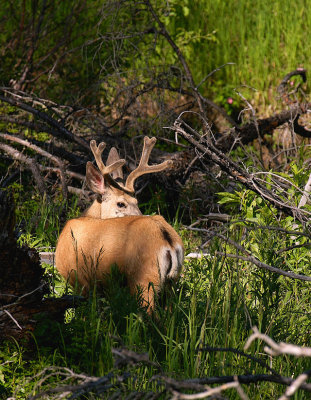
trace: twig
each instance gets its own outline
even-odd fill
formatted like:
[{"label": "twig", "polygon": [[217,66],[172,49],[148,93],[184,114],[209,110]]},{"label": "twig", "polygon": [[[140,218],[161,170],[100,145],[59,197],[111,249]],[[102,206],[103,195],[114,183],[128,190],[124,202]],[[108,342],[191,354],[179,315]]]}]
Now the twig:
[{"label": "twig", "polygon": [[264,346],[264,351],[268,354],[273,356],[277,356],[282,354],[286,354],[293,355],[297,357],[311,357],[311,348],[307,347],[300,347],[296,345],[281,342],[278,344],[275,342],[268,336],[259,332],[256,326],[252,328],[254,333],[250,336],[245,345],[244,348],[246,350],[248,349],[253,341],[257,339],[264,341],[268,346]]},{"label": "twig", "polygon": [[234,376],[234,381],[238,383],[238,387],[237,385],[236,389],[239,395],[242,400],[249,400],[248,396],[246,394],[243,389],[238,380],[238,377],[236,376]]},{"label": "twig", "polygon": [[[293,206],[288,205],[278,196],[262,185],[256,177],[246,171],[231,160],[224,154],[209,142],[199,135],[196,131],[191,128],[181,120],[177,118],[172,129],[189,142],[189,143],[196,148],[201,155],[201,158],[209,162],[211,160],[217,164],[223,170],[239,182],[249,189],[260,195],[261,197],[269,202],[280,211],[281,211],[296,218],[303,224],[308,223],[308,218],[303,211]],[[187,133],[182,125],[186,126],[191,132],[191,134]],[[198,140],[193,137],[194,135]]]},{"label": "twig", "polygon": [[294,279],[305,281],[311,281],[311,277],[303,275],[285,271],[280,269],[261,262],[253,256],[250,255],[246,257],[247,256],[243,256],[222,252],[218,252],[217,250],[216,254],[225,257],[233,258],[241,260],[250,262],[262,269],[268,270],[269,271],[289,278]]},{"label": "twig", "polygon": [[260,359],[251,355],[247,354],[244,352],[234,348],[225,348],[215,347],[205,346],[201,348],[198,348],[198,351],[203,352],[201,351],[214,352],[229,352],[240,355],[248,359],[257,363],[275,375],[279,375],[276,371]]},{"label": "twig", "polygon": [[[243,375],[237,375],[238,380],[242,384],[246,384],[264,382],[270,382],[288,386],[294,382],[294,379],[290,377],[286,377],[278,375],[270,374],[247,374]],[[236,375],[231,375],[229,376],[215,376],[200,378],[194,378],[181,381],[182,387],[186,389],[189,384],[188,389],[191,389],[191,385],[205,385],[220,384],[234,381]],[[311,392],[311,383],[304,383],[300,388],[308,392]],[[163,378],[163,380],[167,380]],[[177,380],[177,384],[179,383]]]},{"label": "twig", "polygon": [[[42,111],[40,111],[25,103],[24,103],[18,99],[1,95],[0,96],[0,100],[22,109],[34,115],[49,125],[54,128],[59,132],[59,136],[62,136],[68,140],[76,142],[89,152],[90,152],[89,144],[82,138],[78,137],[68,130],[54,119],[46,113]],[[7,92],[7,88],[1,88],[0,86],[0,91],[4,91]],[[12,92],[10,96],[15,96]]]},{"label": "twig", "polygon": [[24,146],[33,150],[39,154],[47,158],[57,165],[58,165],[60,174],[63,195],[66,200],[68,193],[65,174],[66,174],[64,165],[61,159],[40,148],[40,147],[34,144],[29,143],[28,141],[17,137],[12,135],[0,133],[0,138],[17,143],[18,143]]},{"label": "twig", "polygon": [[310,379],[311,374],[311,370],[308,371],[298,376],[293,382],[286,390],[283,396],[280,397],[279,400],[286,400],[293,396],[298,389],[301,388],[302,384],[304,384],[309,377]]},{"label": "twig", "polygon": [[297,244],[290,246],[287,247],[283,249],[278,250],[276,253],[277,254],[279,254],[295,249],[307,247],[311,247],[311,242],[307,242],[302,244]]},{"label": "twig", "polygon": [[[64,172],[67,175],[73,178],[77,179],[81,181],[85,181],[85,175],[80,174],[76,172],[71,171],[66,169]],[[45,166],[39,165],[40,170],[45,171],[49,171],[54,172],[59,174],[60,173],[60,169],[58,168]]]},{"label": "twig", "polygon": [[188,227],[189,230],[208,233],[210,235],[218,236],[225,241],[229,243],[248,256],[241,256],[236,254],[232,254],[224,252],[220,252],[218,251],[214,253],[224,257],[228,257],[250,262],[254,264],[258,267],[287,277],[292,279],[296,279],[304,281],[311,281],[311,277],[303,275],[285,271],[276,267],[271,266],[260,261],[255,257],[250,254],[242,245],[217,232],[205,229],[200,228]]},{"label": "twig", "polygon": [[256,120],[256,125],[253,121],[241,126],[237,126],[228,132],[224,132],[216,142],[216,146],[224,151],[234,148],[239,144],[247,144],[258,138],[258,134],[262,137],[267,134],[272,134],[275,129],[284,124],[292,121],[294,122],[293,127],[295,133],[303,137],[311,137],[311,132],[298,124],[298,119],[301,114],[305,114],[311,105],[310,103],[300,104],[291,106],[289,110],[285,110],[270,117]]},{"label": "twig", "polygon": [[45,282],[41,284],[41,285],[30,292],[24,294],[16,299],[14,303],[11,303],[0,307],[0,310],[2,310],[4,311],[9,308],[14,307],[20,303],[23,299],[44,288],[45,285],[46,287],[46,282]]},{"label": "twig", "polygon": [[173,390],[173,395],[174,395],[173,399],[180,400],[178,399],[185,400],[191,400],[204,399],[211,396],[218,394],[220,394],[222,391],[234,388],[235,388],[236,390],[239,385],[240,387],[239,382],[230,382],[219,386],[215,388],[207,389],[209,390],[200,393],[194,394],[184,394],[174,391]]},{"label": "twig", "polygon": [[38,188],[39,192],[42,197],[46,194],[46,187],[44,182],[41,176],[40,171],[38,166],[34,160],[26,156],[14,148],[6,144],[2,143],[0,143],[0,149],[1,149],[11,156],[12,158],[25,164],[32,173]]},{"label": "twig", "polygon": [[15,318],[13,317],[11,313],[6,310],[4,310],[4,314],[5,313],[10,317],[20,330],[24,329],[19,325],[19,324]]}]

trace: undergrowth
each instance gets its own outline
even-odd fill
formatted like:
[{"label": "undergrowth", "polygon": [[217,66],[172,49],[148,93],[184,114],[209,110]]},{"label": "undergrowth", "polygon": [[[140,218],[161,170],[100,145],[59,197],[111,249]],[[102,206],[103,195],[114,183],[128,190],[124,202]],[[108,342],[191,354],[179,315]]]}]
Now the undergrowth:
[{"label": "undergrowth", "polygon": [[[94,292],[85,303],[73,310],[69,310],[63,323],[50,322],[45,316],[40,321],[29,346],[12,341],[2,344],[0,352],[0,377],[2,398],[11,397],[22,399],[43,389],[38,383],[40,379],[37,374],[48,366],[64,366],[79,372],[97,376],[105,375],[114,369],[113,348],[124,347],[139,353],[147,353],[150,360],[154,362],[153,366],[138,365],[118,367],[137,378],[128,382],[124,392],[158,390],[157,383],[149,378],[161,372],[176,379],[212,376],[219,376],[268,373],[267,368],[229,349],[242,351],[254,325],[277,341],[291,342],[301,346],[310,346],[310,322],[311,317],[309,288],[308,283],[285,278],[257,268],[248,262],[218,255],[218,252],[234,253],[234,248],[220,239],[213,239],[209,244],[208,251],[209,255],[197,260],[186,260],[181,278],[168,297],[163,308],[161,297],[154,315],[150,317],[139,305],[139,294],[135,300],[129,293],[117,271],[113,270],[105,298]],[[240,213],[230,224],[227,234],[232,240],[240,243],[260,260],[268,264],[295,272],[310,275],[309,259],[310,255],[308,247],[298,247],[284,254],[281,250],[290,246],[299,239],[288,235],[282,235],[270,227],[275,225],[292,231],[294,222],[289,218],[281,218],[257,196],[250,192],[242,190],[231,194],[225,193],[220,196],[220,202],[233,211],[238,205]],[[310,367],[308,360],[282,356],[272,359],[263,353],[261,343],[253,344],[249,354],[255,355],[283,376],[295,377]],[[52,226],[51,231],[56,238],[60,227],[56,216],[60,203],[53,209],[51,202],[49,212],[42,206],[33,206],[29,225],[23,227],[40,240],[40,216]],[[272,383],[261,383],[243,387],[250,398],[260,398],[277,398],[285,389]],[[198,241],[194,234],[176,223],[175,227],[182,236],[186,247],[186,253],[193,249],[193,243]],[[61,280],[50,268],[50,279],[56,279],[59,287]],[[61,378],[56,376],[44,384],[58,383]],[[293,398],[300,399],[308,398],[301,391]],[[74,216],[77,211],[71,206],[68,213]],[[229,398],[238,398],[236,393],[232,391]]]}]

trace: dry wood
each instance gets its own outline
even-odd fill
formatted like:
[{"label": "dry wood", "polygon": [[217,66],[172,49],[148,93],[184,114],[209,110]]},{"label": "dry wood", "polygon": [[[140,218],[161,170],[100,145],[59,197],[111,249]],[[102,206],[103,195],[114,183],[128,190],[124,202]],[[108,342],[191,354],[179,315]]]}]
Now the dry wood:
[{"label": "dry wood", "polygon": [[177,119],[172,129],[191,144],[196,150],[200,156],[201,159],[207,162],[211,161],[217,164],[224,171],[247,188],[258,194],[264,199],[270,203],[280,211],[292,216],[304,225],[308,222],[309,218],[308,213],[294,206],[289,205],[281,197],[269,190],[262,184],[260,179],[254,175],[249,173],[223,153],[215,146],[211,142],[206,136],[202,136],[180,119]]}]

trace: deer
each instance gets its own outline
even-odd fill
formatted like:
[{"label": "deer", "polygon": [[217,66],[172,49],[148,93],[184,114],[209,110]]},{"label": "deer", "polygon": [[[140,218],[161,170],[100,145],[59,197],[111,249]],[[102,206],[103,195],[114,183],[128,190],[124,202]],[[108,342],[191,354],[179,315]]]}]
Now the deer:
[{"label": "deer", "polygon": [[143,305],[150,314],[154,310],[155,296],[169,283],[177,280],[181,272],[184,256],[184,247],[180,237],[170,224],[160,215],[149,216],[143,215],[139,209],[135,193],[134,184],[137,178],[145,174],[163,171],[172,164],[169,160],[156,165],[148,165],[150,154],[156,142],[156,138],[145,137],[143,150],[138,167],[129,174],[124,185],[122,168],[126,160],[120,159],[116,148],[111,149],[105,165],[102,159],[102,153],[106,146],[105,142],[101,142],[98,147],[93,139],[90,143],[90,147],[94,156],[98,169],[89,161],[86,167],[86,182],[90,190],[94,192],[97,196],[92,205],[86,210],[82,216],[68,221],[64,227],[59,237],[55,254],[55,262],[58,272],[73,286],[77,285],[82,291],[82,295],[87,295],[94,286],[105,287],[112,266],[116,265],[120,271],[125,276],[131,295],[140,291]]}]

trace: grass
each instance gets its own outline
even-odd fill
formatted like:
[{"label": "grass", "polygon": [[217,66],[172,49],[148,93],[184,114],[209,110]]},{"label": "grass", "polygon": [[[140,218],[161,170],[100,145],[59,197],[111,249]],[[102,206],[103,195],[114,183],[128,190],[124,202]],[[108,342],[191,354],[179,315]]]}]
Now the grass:
[{"label": "grass", "polygon": [[[219,256],[216,252],[235,253],[234,247],[224,241],[216,238],[208,244],[209,256],[196,260],[187,260],[180,280],[168,298],[167,307],[158,306],[152,318],[139,308],[137,299],[132,297],[115,269],[112,274],[108,293],[103,297],[94,292],[86,303],[73,310],[69,310],[63,323],[56,323],[43,316],[29,345],[12,341],[0,345],[0,398],[13,397],[17,399],[23,399],[46,388],[51,384],[56,385],[62,383],[62,377],[56,375],[41,383],[41,373],[46,367],[68,367],[76,372],[101,377],[111,372],[129,374],[136,377],[123,385],[123,396],[133,390],[145,392],[159,390],[158,384],[149,378],[160,373],[157,364],[165,375],[177,379],[182,379],[243,374],[268,374],[267,369],[232,349],[242,352],[244,344],[251,333],[251,327],[255,326],[278,342],[284,341],[310,347],[310,324],[311,316],[309,283],[291,280],[259,269],[244,261]],[[219,203],[233,216],[239,209],[239,215],[231,221],[226,233],[230,239],[241,244],[261,261],[274,266],[310,276],[310,251],[304,247],[296,248],[289,252],[278,252],[296,243],[297,238],[269,229],[273,226],[294,230],[292,217],[279,218],[275,210],[266,204],[254,193],[242,189],[236,192],[219,194]],[[79,213],[75,199],[67,205],[60,199],[47,203],[16,189],[17,224],[23,231],[23,242],[29,240],[29,245],[54,247],[60,228],[60,213],[63,221]],[[264,353],[262,343],[255,342],[247,354],[256,356],[283,376],[295,377],[310,368],[310,360],[302,358],[298,359],[290,356],[270,357]],[[112,350],[121,346],[139,353],[146,353],[154,365],[122,365],[115,368]],[[277,398],[285,391],[284,387],[271,383],[262,383],[243,386],[249,397],[266,399]],[[294,185],[302,187],[309,174],[297,160],[297,166],[293,163],[286,176],[294,183],[288,195],[288,200],[300,199]],[[182,237],[187,253],[194,250],[200,241],[198,234],[184,229],[177,216],[173,224]],[[46,275],[56,296],[61,295],[65,289],[64,283],[52,268],[46,267]],[[166,212],[164,200],[160,190],[156,196],[156,201],[145,205],[144,213]],[[231,399],[239,398],[234,390],[225,394]],[[300,391],[293,398],[308,399],[307,395]],[[113,387],[106,398],[114,393]]]},{"label": "grass", "polygon": [[[152,319],[137,306],[137,300],[130,296],[127,290],[119,287],[117,276],[112,276],[112,284],[108,296],[103,298],[94,293],[84,305],[68,312],[64,323],[51,322],[43,317],[28,347],[13,340],[0,344],[0,398],[24,399],[51,384],[61,383],[61,376],[55,376],[34,390],[40,381],[39,373],[45,368],[52,366],[67,367],[90,375],[101,376],[114,370],[113,347],[123,346],[134,351],[148,354],[150,360],[158,364],[165,375],[178,379],[251,373],[267,373],[266,369],[242,355],[229,350],[233,348],[241,351],[254,325],[277,341],[291,342],[301,346],[311,346],[310,331],[311,322],[310,289],[307,283],[290,280],[258,269],[249,263],[219,256],[217,252],[234,252],[233,247],[216,239],[209,244],[209,256],[199,260],[186,261],[182,277],[170,297],[168,308],[158,307],[155,315]],[[275,88],[286,73],[298,67],[307,67],[310,53],[308,36],[311,26],[311,15],[304,0],[296,0],[294,7],[290,1],[258,1],[185,0],[172,2],[174,14],[167,16],[166,25],[172,34],[180,39],[178,43],[193,69],[197,83],[211,71],[227,62],[235,62],[217,71],[200,89],[213,92],[218,103],[226,104],[227,97],[235,97],[233,89],[243,84],[259,89],[259,93],[251,92],[250,97],[261,106],[275,101]],[[241,212],[228,228],[228,237],[242,244],[262,261],[275,266],[310,275],[310,252],[305,247],[277,254],[281,250],[293,244],[297,239],[257,227],[275,225],[292,230],[294,221],[288,218],[278,219],[274,211],[249,192],[242,191],[230,200],[221,200],[231,213]],[[53,202],[42,201],[32,193],[25,196],[21,185],[14,186],[18,225],[23,232],[19,241],[41,249],[54,248],[63,221],[80,213],[74,198],[69,206],[60,200]],[[310,367],[310,360],[285,356],[271,358],[264,353],[262,343],[255,342],[248,353],[260,358],[284,376],[295,377]],[[158,390],[156,382],[149,379],[160,371],[154,366],[128,365],[118,367],[122,372],[127,371],[137,378],[124,383],[124,392]],[[251,399],[275,399],[285,392],[284,387],[267,382],[242,386]],[[191,232],[183,231],[177,216],[173,226],[180,232],[188,252],[197,246],[199,239]],[[144,213],[166,212],[161,192],[156,194],[154,204],[144,205]],[[47,275],[58,296],[64,291],[64,284],[53,269],[47,267]],[[298,390],[293,399],[308,399],[308,395]],[[310,171],[299,171],[296,179],[306,178]],[[233,390],[225,394],[231,399],[239,398]],[[181,28],[190,33],[185,39]],[[298,192],[289,194],[293,197],[299,197]]]},{"label": "grass", "polygon": [[[209,248],[210,256],[197,260],[186,260],[181,280],[169,298],[168,308],[158,307],[155,316],[151,318],[140,309],[127,290],[119,286],[117,275],[112,276],[108,297],[103,298],[93,294],[86,303],[69,314],[64,324],[54,323],[43,317],[33,338],[31,351],[21,343],[7,342],[0,347],[0,396],[22,399],[33,393],[34,388],[41,378],[35,376],[45,368],[52,366],[67,367],[76,371],[100,377],[114,370],[112,348],[122,346],[140,353],[147,353],[151,361],[159,364],[166,375],[178,379],[252,373],[268,373],[265,368],[239,354],[227,349],[233,348],[243,351],[243,346],[251,332],[251,326],[256,325],[260,331],[269,335],[276,341],[292,342],[302,346],[311,346],[309,329],[311,317],[309,287],[307,283],[288,280],[258,269],[247,263],[215,255],[217,251],[233,251],[225,244],[215,239]],[[232,223],[230,235],[233,239],[256,249],[256,244],[260,243],[256,255],[263,261],[277,266],[278,262],[282,264],[285,259],[275,256],[277,250],[285,246],[276,232],[259,229],[250,230],[246,240],[244,227],[239,223]],[[311,367],[309,361],[288,356],[271,358],[264,354],[261,343],[256,342],[248,353],[260,358],[284,376],[296,376]],[[140,391],[159,390],[156,383],[149,380],[159,372],[156,366],[131,365],[118,368],[137,377],[124,386],[124,393],[134,390]],[[276,398],[284,392],[285,388],[271,383],[243,386],[250,398],[269,398]],[[309,253],[304,249],[296,249],[288,261],[293,269],[310,275],[309,266],[305,263]],[[253,197],[248,201],[245,193],[242,213],[249,213],[249,204],[268,222],[274,213]],[[179,230],[189,251],[192,246],[193,238],[180,225]],[[239,398],[233,390],[226,394],[232,399]],[[43,390],[52,380],[47,380],[43,386],[39,386],[35,391]],[[307,399],[306,395],[300,392],[294,398]],[[54,384],[61,382],[61,377],[54,376]],[[42,215],[55,215],[51,208],[50,213],[46,210]],[[59,223],[51,218],[50,223],[57,227]],[[30,217],[32,230],[36,225]],[[32,213],[38,216],[35,206]],[[207,346],[215,350],[203,350]]]},{"label": "grass", "polygon": [[[281,1],[257,0],[250,2],[246,0],[233,0],[229,1],[215,0],[191,1],[185,0],[181,2],[175,2],[172,8],[171,17],[166,19],[171,33],[177,37],[180,30],[193,32],[193,40],[181,43],[181,48],[191,64],[197,84],[213,70],[227,63],[234,63],[223,68],[206,81],[201,88],[203,92],[207,89],[212,91],[215,100],[225,104],[228,97],[233,97],[237,102],[242,103],[232,88],[246,85],[255,88],[259,91],[247,93],[248,99],[254,99],[255,105],[268,106],[276,103],[276,88],[282,79],[288,72],[300,67],[308,68],[310,52],[308,34],[311,28],[311,15],[305,1],[299,0],[294,4],[289,1]],[[194,40],[200,33],[201,40]],[[212,38],[207,35],[212,34]]]},{"label": "grass", "polygon": [[[246,277],[249,273],[242,273],[233,265],[229,266],[222,260],[215,258],[209,260],[187,263],[184,276],[171,302],[171,311],[160,309],[156,320],[149,319],[140,312],[132,312],[126,315],[121,315],[116,312],[124,302],[114,305],[94,296],[88,304],[78,309],[72,319],[67,324],[59,326],[54,333],[52,343],[51,336],[42,338],[37,331],[37,354],[29,361],[29,356],[16,344],[8,344],[2,354],[8,361],[14,357],[10,376],[3,374],[7,383],[16,398],[24,398],[24,389],[28,395],[37,379],[28,380],[45,367],[51,365],[66,366],[76,371],[98,376],[106,374],[113,368],[111,348],[120,346],[116,338],[120,338],[124,346],[135,351],[148,353],[150,359],[160,364],[166,374],[176,379],[251,373],[265,373],[266,371],[255,363],[229,351],[197,351],[199,347],[230,348],[243,349],[243,345],[250,332],[248,318],[245,312],[245,306],[251,315],[253,323],[257,323],[261,330],[270,334],[277,340],[289,340],[288,331],[297,329],[297,316],[289,310],[266,309],[262,298],[258,297],[256,307],[250,305],[254,301],[245,290]],[[292,357],[273,358],[272,367],[286,376],[299,374],[308,367],[306,360],[296,360]],[[131,389],[140,390],[155,389],[155,385],[147,381],[154,374],[159,373],[153,368],[138,367],[134,368],[137,380]],[[268,383],[260,385],[260,392],[270,398],[276,398],[283,390],[277,386]],[[270,364],[269,358],[261,355],[262,349],[259,342],[252,347],[250,354],[255,354]],[[298,341],[301,345],[310,344],[309,337],[303,334],[304,327],[299,325],[300,337]],[[250,386],[247,390],[251,399],[255,398],[258,388]],[[303,300],[296,297],[285,300],[290,307]],[[282,329],[276,330],[275,325],[281,324]],[[133,373],[133,367],[126,368]],[[232,393],[232,398],[238,398]],[[262,291],[261,296],[267,294]],[[259,311],[256,319],[257,307]]]}]

